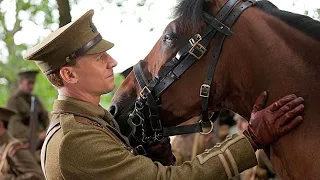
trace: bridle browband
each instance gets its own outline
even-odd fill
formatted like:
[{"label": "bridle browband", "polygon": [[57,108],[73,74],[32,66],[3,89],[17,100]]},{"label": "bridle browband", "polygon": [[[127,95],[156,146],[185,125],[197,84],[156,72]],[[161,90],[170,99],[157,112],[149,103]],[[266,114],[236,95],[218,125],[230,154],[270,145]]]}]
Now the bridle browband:
[{"label": "bridle browband", "polygon": [[[230,28],[235,22],[244,10],[245,10],[256,2],[255,0],[246,0],[241,5],[237,6],[242,0],[229,0],[222,8],[216,16],[215,18],[204,11],[203,16],[204,20],[208,25],[201,34],[197,34],[189,40],[189,43],[179,50],[174,58],[163,65],[167,67],[160,70],[157,76],[153,77],[149,83],[143,72],[141,61],[134,66],[133,69],[135,77],[141,89],[140,96],[136,99],[134,110],[130,113],[127,121],[132,129],[132,131],[128,138],[138,141],[138,139],[135,134],[137,126],[142,128],[142,143],[140,140],[140,145],[135,147],[139,154],[145,154],[142,144],[152,144],[162,139],[162,137],[185,134],[194,133],[199,132],[203,134],[208,134],[212,132],[214,122],[209,120],[217,118],[210,118],[208,111],[209,97],[211,88],[215,94],[215,87],[211,87],[214,73],[216,65],[222,50],[224,40],[226,36],[231,36],[232,32]],[[166,127],[162,126],[158,111],[162,109],[158,106],[161,105],[161,94],[186,71],[190,67],[206,53],[209,45],[213,38],[216,39],[213,53],[205,80],[200,89],[202,119],[198,123],[184,126]],[[203,132],[201,127],[211,125],[211,129],[207,132]],[[148,122],[144,116],[147,112],[149,115],[149,120]],[[152,130],[150,133],[150,125]]]}]

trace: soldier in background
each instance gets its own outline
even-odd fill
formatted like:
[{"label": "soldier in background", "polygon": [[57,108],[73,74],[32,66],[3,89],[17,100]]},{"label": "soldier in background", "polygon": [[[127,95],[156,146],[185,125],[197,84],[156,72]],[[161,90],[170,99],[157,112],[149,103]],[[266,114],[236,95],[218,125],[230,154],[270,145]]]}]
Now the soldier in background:
[{"label": "soldier in background", "polygon": [[36,80],[36,75],[39,71],[23,71],[19,73],[18,88],[11,96],[8,100],[6,105],[8,108],[16,110],[18,112],[18,116],[15,116],[10,122],[8,126],[8,130],[12,133],[13,136],[23,141],[28,141],[30,136],[30,128],[29,126],[31,114],[30,112],[32,95],[33,97],[34,95],[36,104],[35,107],[35,111],[38,121],[39,126],[38,131],[38,138],[39,142],[43,141],[45,137],[45,131],[49,123],[49,120],[47,111],[42,104],[38,97],[33,94],[34,85]]},{"label": "soldier in background", "polygon": [[6,130],[7,125],[9,120],[15,113],[14,111],[4,108],[0,108],[0,159],[1,157],[0,166],[0,180],[43,180],[44,178],[43,174],[39,165],[36,161],[34,157],[27,148],[28,148],[28,144],[23,144],[22,142],[15,138],[8,132]]}]

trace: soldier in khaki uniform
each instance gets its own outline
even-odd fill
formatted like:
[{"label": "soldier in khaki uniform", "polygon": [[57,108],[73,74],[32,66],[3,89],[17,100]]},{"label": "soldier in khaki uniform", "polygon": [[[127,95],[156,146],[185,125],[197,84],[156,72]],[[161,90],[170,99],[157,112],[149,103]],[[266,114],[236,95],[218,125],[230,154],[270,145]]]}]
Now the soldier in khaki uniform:
[{"label": "soldier in khaki uniform", "polygon": [[[23,59],[34,60],[41,70],[58,90],[60,96],[54,102],[51,122],[42,151],[42,167],[48,180],[66,179],[70,180],[91,179],[115,179],[119,180],[132,179],[143,179],[147,180],[164,179],[221,179],[229,179],[240,172],[257,164],[254,151],[270,144],[302,122],[302,117],[298,116],[304,108],[301,104],[303,100],[293,95],[285,97],[263,110],[266,100],[266,93],[262,93],[255,106],[248,130],[243,134],[236,134],[228,136],[226,140],[192,160],[180,166],[165,166],[144,156],[136,155],[132,150],[126,137],[122,136],[118,126],[110,113],[99,105],[100,96],[113,90],[115,86],[112,69],[117,63],[106,51],[113,47],[113,44],[103,39],[92,22],[93,10],[90,10],[77,20],[62,27],[52,33],[37,45],[26,52]],[[288,125],[282,126],[286,121]],[[278,109],[284,107],[283,111]]]},{"label": "soldier in khaki uniform", "polygon": [[4,108],[0,108],[0,155],[1,159],[0,164],[0,180],[40,180],[44,179],[41,169],[39,165],[34,158],[27,148],[27,145],[22,143],[22,142],[15,138],[8,132],[6,131],[6,127],[10,118],[16,113],[11,110]]},{"label": "soldier in khaki uniform", "polygon": [[41,102],[39,98],[32,93],[34,85],[38,71],[32,70],[27,71],[23,71],[19,73],[18,88],[12,95],[8,100],[6,105],[8,108],[16,110],[19,114],[12,119],[9,124],[8,129],[12,134],[15,137],[23,141],[28,141],[30,136],[30,128],[29,126],[30,116],[31,103],[32,95],[35,99],[36,104],[35,109],[37,116],[39,126],[38,130],[39,130],[38,136],[40,142],[44,140],[45,136],[45,131],[49,123],[49,119],[47,111]]}]

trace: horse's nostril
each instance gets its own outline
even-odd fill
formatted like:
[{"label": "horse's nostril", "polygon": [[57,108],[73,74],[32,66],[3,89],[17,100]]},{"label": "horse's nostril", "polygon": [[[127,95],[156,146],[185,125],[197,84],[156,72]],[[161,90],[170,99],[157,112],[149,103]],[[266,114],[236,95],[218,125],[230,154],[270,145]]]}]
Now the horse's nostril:
[{"label": "horse's nostril", "polygon": [[117,112],[117,108],[116,105],[111,105],[109,109],[109,112],[114,116],[115,116]]}]

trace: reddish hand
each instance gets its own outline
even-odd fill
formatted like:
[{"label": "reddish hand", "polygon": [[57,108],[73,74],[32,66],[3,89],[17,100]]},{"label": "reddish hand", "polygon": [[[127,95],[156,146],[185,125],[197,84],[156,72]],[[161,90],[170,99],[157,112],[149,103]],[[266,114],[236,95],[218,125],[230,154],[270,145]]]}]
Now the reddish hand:
[{"label": "reddish hand", "polygon": [[304,105],[302,104],[304,100],[302,97],[298,97],[295,95],[289,95],[282,98],[264,109],[267,99],[267,93],[263,92],[257,99],[252,111],[251,118],[249,122],[248,129],[243,133],[246,135],[254,149],[261,149],[276,141],[282,136],[291,131],[301,123],[303,119],[301,115],[304,109]]}]

